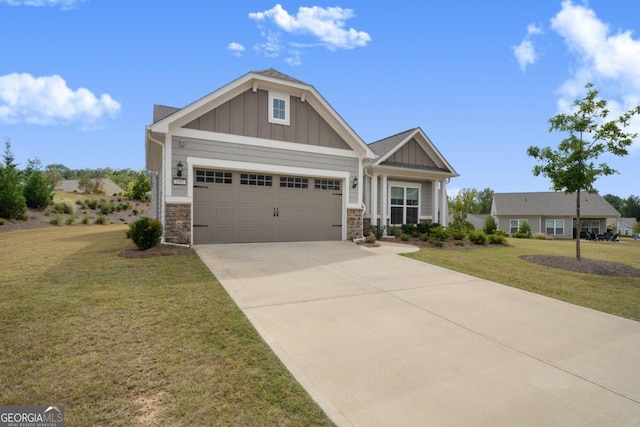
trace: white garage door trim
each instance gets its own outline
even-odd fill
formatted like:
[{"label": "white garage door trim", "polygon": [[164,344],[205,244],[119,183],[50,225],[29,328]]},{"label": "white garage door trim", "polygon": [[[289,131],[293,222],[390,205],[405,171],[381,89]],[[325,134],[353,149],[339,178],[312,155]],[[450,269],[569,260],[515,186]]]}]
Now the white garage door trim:
[{"label": "white garage door trim", "polygon": [[[187,199],[191,202],[191,218],[193,218],[194,210],[193,196],[194,176],[194,168],[213,168],[238,171],[246,171],[266,173],[281,175],[287,175],[310,176],[322,178],[326,178],[341,179],[345,191],[342,191],[342,220],[341,239],[346,240],[347,211],[348,185],[350,174],[346,171],[340,171],[286,166],[234,161],[215,159],[192,157],[187,157],[187,182],[188,195]],[[193,244],[193,224],[191,224],[191,244]]]}]

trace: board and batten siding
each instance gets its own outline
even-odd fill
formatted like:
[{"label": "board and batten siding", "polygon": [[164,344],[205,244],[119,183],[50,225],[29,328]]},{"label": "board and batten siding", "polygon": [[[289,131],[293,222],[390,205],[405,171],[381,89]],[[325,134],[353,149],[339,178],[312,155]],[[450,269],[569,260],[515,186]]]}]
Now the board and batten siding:
[{"label": "board and batten siding", "polygon": [[[265,165],[283,166],[334,171],[349,172],[351,179],[358,176],[358,169],[359,163],[357,158],[272,148],[258,146],[180,137],[179,141],[185,142],[183,148],[175,137],[172,143],[172,170],[176,173],[178,160],[183,162],[188,157],[192,157],[254,163]],[[347,181],[344,186],[349,192],[348,203],[358,203],[358,188],[354,189]],[[188,189],[184,186],[173,185],[172,190],[172,195],[186,197]],[[187,178],[188,171],[185,163],[185,169],[182,176]]]},{"label": "board and batten siding", "polygon": [[421,166],[427,168],[437,168],[439,167],[416,141],[415,139],[412,139],[381,164],[396,164],[417,166]]},{"label": "board and batten siding", "polygon": [[269,95],[268,91],[260,89],[255,92],[250,89],[187,124],[185,128],[288,142],[351,150],[349,146],[345,141],[312,107],[309,103],[302,101],[300,97],[290,96],[290,125],[286,125],[270,123],[268,119],[269,109]]}]

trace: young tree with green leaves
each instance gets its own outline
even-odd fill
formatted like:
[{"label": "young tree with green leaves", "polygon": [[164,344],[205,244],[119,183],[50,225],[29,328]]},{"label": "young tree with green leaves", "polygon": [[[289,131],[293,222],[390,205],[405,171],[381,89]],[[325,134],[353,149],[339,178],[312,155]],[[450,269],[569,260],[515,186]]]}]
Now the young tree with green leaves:
[{"label": "young tree with green leaves", "polygon": [[22,177],[14,162],[14,158],[11,152],[11,142],[7,139],[5,143],[5,152],[3,158],[4,164],[0,166],[0,218],[13,219],[24,219],[27,210],[25,198],[23,194],[22,181]]},{"label": "young tree with green leaves", "polygon": [[[605,121],[609,113],[606,100],[598,99],[598,92],[592,83],[586,83],[587,93],[583,99],[573,101],[574,110],[571,114],[561,113],[549,119],[550,127],[549,131],[568,133],[567,137],[561,141],[556,149],[533,146],[528,148],[527,154],[540,162],[532,171],[535,176],[542,175],[551,179],[553,190],[576,194],[576,222],[578,229],[580,222],[580,192],[585,191],[591,193],[597,192],[594,184],[598,177],[618,173],[605,163],[595,164],[601,154],[608,153],[618,156],[628,155],[628,147],[631,146],[638,134],[623,132],[634,115],[640,114],[640,106],[635,107],[613,120]],[[580,243],[580,229],[576,234],[576,259],[581,260]]]}]

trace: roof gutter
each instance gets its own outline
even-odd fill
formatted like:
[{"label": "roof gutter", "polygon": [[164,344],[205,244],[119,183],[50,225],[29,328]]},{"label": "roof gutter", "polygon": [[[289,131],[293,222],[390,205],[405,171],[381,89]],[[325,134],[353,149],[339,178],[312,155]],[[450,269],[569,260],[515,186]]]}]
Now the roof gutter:
[{"label": "roof gutter", "polygon": [[160,145],[163,154],[162,157],[164,156],[164,143],[154,138],[151,131],[150,126],[146,126],[145,131],[146,129],[146,141],[145,141],[147,145],[146,168],[150,170],[149,165],[150,163],[148,155],[149,155],[148,143],[153,142],[159,145]]}]

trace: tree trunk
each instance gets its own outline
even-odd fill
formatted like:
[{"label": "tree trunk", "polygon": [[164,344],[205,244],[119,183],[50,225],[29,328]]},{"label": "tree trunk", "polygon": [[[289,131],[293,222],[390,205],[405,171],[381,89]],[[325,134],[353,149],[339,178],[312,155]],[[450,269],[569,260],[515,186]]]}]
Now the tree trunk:
[{"label": "tree trunk", "polygon": [[580,238],[581,230],[580,207],[580,188],[576,192],[576,256],[577,260],[581,260]]}]

